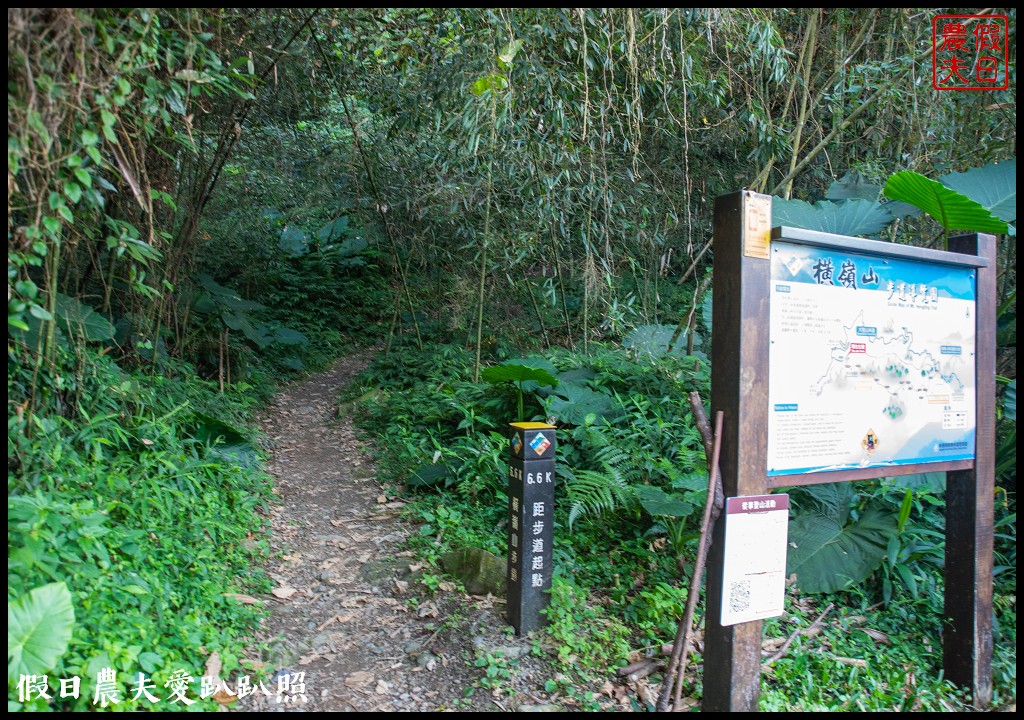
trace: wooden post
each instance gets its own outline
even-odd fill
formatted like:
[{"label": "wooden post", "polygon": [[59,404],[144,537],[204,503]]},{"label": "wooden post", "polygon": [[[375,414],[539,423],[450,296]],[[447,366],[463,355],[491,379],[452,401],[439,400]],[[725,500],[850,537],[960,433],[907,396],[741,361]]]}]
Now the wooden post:
[{"label": "wooden post", "polygon": [[[768,393],[769,316],[771,196],[743,191],[716,198],[714,221],[714,259],[711,411],[723,411],[725,418],[720,461],[722,487],[725,497],[766,494]],[[724,627],[720,624],[723,594],[724,513],[715,524],[714,538],[708,563],[707,602],[702,711],[757,711],[759,695],[762,624],[761,620]]]},{"label": "wooden post", "polygon": [[546,423],[520,422],[511,424],[512,431],[509,461],[508,509],[509,549],[507,568],[507,610],[509,622],[514,628],[518,637],[546,625],[546,618],[540,612],[549,604],[552,579],[555,453],[555,427]]},{"label": "wooden post", "polygon": [[995,238],[990,235],[975,234],[950,238],[949,250],[988,259],[988,266],[976,268],[976,438],[974,468],[947,473],[946,510],[946,536],[943,662],[946,677],[971,691],[973,704],[980,709],[989,704],[992,697],[991,659],[992,653],[994,491],[995,459],[996,281],[997,271]]}]

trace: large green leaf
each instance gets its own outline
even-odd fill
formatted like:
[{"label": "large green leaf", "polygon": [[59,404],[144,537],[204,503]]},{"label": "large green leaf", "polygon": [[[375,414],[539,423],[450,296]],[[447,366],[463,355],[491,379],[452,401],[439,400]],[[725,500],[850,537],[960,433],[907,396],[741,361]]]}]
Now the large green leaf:
[{"label": "large green leaf", "polygon": [[292,357],[281,359],[279,362],[283,367],[298,371],[301,371],[305,369],[305,365],[300,358]]},{"label": "large green leaf", "polygon": [[345,265],[350,266],[357,266],[364,263],[363,259],[355,257],[368,247],[368,242],[362,238],[349,238],[340,243],[335,243],[328,247],[325,253],[339,263],[346,261]]},{"label": "large green leaf", "polygon": [[307,345],[309,342],[308,338],[302,333],[296,330],[290,328],[280,327],[275,330],[272,338],[272,342],[284,345]]},{"label": "large green leaf", "polygon": [[278,243],[280,248],[287,254],[293,257],[301,256],[307,252],[308,237],[305,232],[293,225],[286,225],[283,229]]},{"label": "large green leaf", "polygon": [[943,472],[933,472],[929,473],[916,473],[902,476],[898,476],[891,479],[892,487],[902,490],[910,489],[916,492],[941,493],[945,491],[946,485],[946,474]]},{"label": "large green leaf", "polygon": [[115,332],[115,328],[106,318],[97,313],[93,309],[66,295],[58,293],[56,307],[56,320],[59,327],[70,337],[80,338],[86,341],[103,341],[113,339]]},{"label": "large green leaf", "polygon": [[789,523],[789,538],[790,548],[787,561],[787,574],[796,574],[796,585],[805,593],[835,592],[862,581],[882,564],[890,537],[895,537],[897,521],[893,513],[870,507],[855,521],[843,524],[835,517],[816,510],[795,515]]},{"label": "large green leaf", "polygon": [[[622,344],[636,355],[637,359],[652,361],[662,358],[669,354],[668,347],[676,328],[672,325],[660,324],[650,324],[636,327],[623,338]],[[682,357],[686,355],[687,335],[685,330],[680,335],[672,349],[671,355],[675,357]],[[700,335],[695,335],[695,345],[700,345]]]},{"label": "large green leaf", "polygon": [[638,485],[633,487],[633,491],[641,505],[651,516],[659,516],[664,515],[678,517],[686,517],[692,514],[694,509],[692,504],[681,499],[668,494],[659,488],[647,485]]},{"label": "large green leaf", "polygon": [[481,378],[492,385],[504,382],[521,382],[534,381],[540,385],[551,386],[558,386],[558,381],[551,372],[545,369],[530,367],[518,364],[505,364],[486,368],[481,371]]},{"label": "large green leaf", "polygon": [[583,385],[589,381],[597,377],[597,373],[593,369],[585,367],[582,367],[558,373],[557,377],[560,383],[579,385]]},{"label": "large green leaf", "polygon": [[713,322],[713,292],[707,292],[701,306],[701,315],[705,330],[710,338],[711,335]]},{"label": "large green leaf", "polygon": [[[225,307],[232,310],[254,310],[265,309],[264,305],[254,301],[243,299],[237,291],[217,283],[210,275],[200,273],[197,277],[201,284],[210,294],[209,299],[218,306]],[[204,306],[204,310],[210,306]]]},{"label": "large green leaf", "polygon": [[341,239],[346,232],[349,224],[349,218],[346,216],[342,216],[324,225],[317,233],[317,237],[322,244],[329,244]]},{"label": "large green leaf", "polygon": [[849,236],[870,235],[877,235],[893,221],[893,216],[882,203],[861,199],[852,199],[839,203],[827,201],[821,201],[811,204],[801,200],[786,200],[775,196],[772,201],[772,226],[789,226],[808,230]]},{"label": "large green leaf", "polygon": [[922,209],[912,204],[900,201],[891,201],[884,203],[885,209],[896,219],[903,220],[909,217],[916,217],[922,214]]},{"label": "large green leaf", "polygon": [[256,449],[243,433],[236,428],[218,419],[203,413],[196,412],[193,417],[196,423],[194,435],[198,440],[208,446],[207,456],[211,458],[229,464],[234,464],[249,468],[258,467],[259,459]]},{"label": "large green leaf", "polygon": [[565,385],[558,388],[555,395],[548,398],[546,402],[546,408],[563,422],[576,425],[586,425],[589,416],[593,415],[592,420],[617,415],[616,408],[610,397],[586,387],[575,385]]},{"label": "large green leaf", "polygon": [[257,324],[246,314],[238,312],[233,313],[225,312],[220,317],[228,328],[242,332],[245,337],[261,348],[268,346],[273,340],[269,326],[263,323]]},{"label": "large green leaf", "polygon": [[995,217],[982,205],[957,191],[951,189],[938,182],[912,171],[901,171],[890,177],[884,191],[887,198],[906,202],[920,207],[947,230],[959,230],[1005,234],[1009,231],[1007,223]]},{"label": "large green leaf", "polygon": [[938,179],[944,185],[975,201],[996,217],[1008,223],[1016,222],[1016,158],[997,164],[991,164],[962,173],[952,173]]},{"label": "large green leaf", "polygon": [[443,484],[447,487],[451,484],[451,472],[448,467],[442,464],[427,464],[419,467],[407,478],[406,485],[410,487],[431,487]]},{"label": "large green leaf", "polygon": [[860,173],[850,172],[842,178],[833,182],[826,193],[826,198],[835,201],[842,201],[856,199],[861,199],[871,201],[878,201],[882,186],[872,183]]},{"label": "large green leaf", "polygon": [[50,672],[67,649],[75,622],[75,615],[70,592],[64,582],[55,582],[33,589],[29,594],[18,598],[8,606],[8,681],[23,675],[40,675]]}]

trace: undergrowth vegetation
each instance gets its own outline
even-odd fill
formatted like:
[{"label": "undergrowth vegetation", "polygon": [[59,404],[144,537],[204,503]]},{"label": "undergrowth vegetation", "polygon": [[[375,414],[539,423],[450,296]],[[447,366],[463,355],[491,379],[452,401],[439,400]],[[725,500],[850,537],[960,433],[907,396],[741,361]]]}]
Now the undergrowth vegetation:
[{"label": "undergrowth vegetation", "polygon": [[[546,630],[534,638],[535,650],[584,683],[640,657],[654,655],[673,637],[692,570],[706,488],[706,458],[685,397],[692,389],[708,395],[708,368],[698,340],[693,355],[668,352],[668,329],[649,325],[628,333],[621,343],[593,345],[588,353],[564,350],[517,357],[513,347],[498,347],[490,367],[505,369],[472,382],[473,355],[462,346],[435,340],[420,351],[410,339],[379,355],[342,395],[340,403],[374,439],[381,476],[408,499],[406,514],[415,526],[409,545],[440,575],[439,558],[450,550],[471,546],[506,555],[507,422],[522,419],[555,422],[558,427],[555,570]],[[801,555],[791,551],[790,570],[801,579],[787,594],[785,615],[765,622],[766,647],[778,648],[789,635],[797,634],[786,652],[764,668],[762,710],[963,710],[968,700],[942,677],[941,643],[944,482],[934,473],[878,481],[794,488],[790,539],[813,547],[814,533],[804,527],[826,521],[842,529],[835,540],[843,550],[839,559],[815,547]],[[1016,679],[1015,514],[1005,501],[998,507],[995,681],[998,701],[1013,699]],[[488,377],[543,377],[540,368],[556,381],[488,382]],[[690,672],[692,694],[700,696],[700,675]],[[832,604],[822,623],[812,628],[813,620]]]},{"label": "undergrowth vegetation", "polygon": [[[240,392],[216,394],[216,382],[197,382],[190,368],[178,362],[173,377],[118,367],[108,355],[80,347],[75,354],[62,349],[53,382],[38,388],[37,407],[48,411],[13,414],[8,426],[8,597],[28,614],[9,627],[9,638],[18,637],[20,658],[9,670],[9,685],[21,674],[50,674],[50,691],[57,691],[57,678],[82,678],[80,697],[57,700],[62,709],[83,710],[93,706],[96,675],[105,667],[117,672],[116,694],[122,701],[140,669],[161,688],[178,669],[198,677],[211,653],[219,653],[225,672],[250,671],[238,665],[260,611],[231,599],[229,594],[267,591],[269,584],[259,569],[266,554],[265,527],[259,518],[272,498],[269,478],[260,470],[258,452],[234,427],[244,426],[257,397]],[[58,619],[55,606],[35,607],[28,590],[52,583],[66,586],[74,613]],[[8,372],[8,396],[24,398],[33,381],[31,367]],[[69,636],[67,654],[57,655],[51,639]],[[43,709],[48,703],[37,696],[24,709]]]}]

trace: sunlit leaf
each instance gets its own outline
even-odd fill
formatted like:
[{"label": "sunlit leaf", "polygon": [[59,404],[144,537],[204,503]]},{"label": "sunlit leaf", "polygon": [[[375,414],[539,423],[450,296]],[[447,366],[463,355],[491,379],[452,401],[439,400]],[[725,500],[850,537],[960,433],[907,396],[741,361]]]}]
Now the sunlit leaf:
[{"label": "sunlit leaf", "polygon": [[971,169],[963,173],[952,173],[939,178],[940,183],[975,201],[997,218],[1008,223],[1016,222],[1016,158],[1004,162]]},{"label": "sunlit leaf", "polygon": [[947,230],[959,230],[1006,234],[1008,230],[1007,223],[995,217],[982,205],[957,191],[951,189],[938,182],[911,171],[903,171],[895,174],[889,178],[884,190],[886,197],[910,203],[921,208]]},{"label": "sunlit leaf", "polygon": [[34,589],[26,596],[19,597],[8,605],[8,676],[9,682],[23,675],[34,675],[45,674],[52,670],[62,655],[66,652],[75,622],[75,615],[71,594],[64,582],[55,582]]}]

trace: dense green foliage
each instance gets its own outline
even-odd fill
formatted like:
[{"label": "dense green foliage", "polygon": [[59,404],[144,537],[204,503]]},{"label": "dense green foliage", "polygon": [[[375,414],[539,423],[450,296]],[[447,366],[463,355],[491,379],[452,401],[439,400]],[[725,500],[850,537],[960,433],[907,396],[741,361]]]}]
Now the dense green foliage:
[{"label": "dense green foliage", "polygon": [[[56,580],[67,585],[75,611],[67,651],[22,671],[54,677],[82,677],[84,693],[68,709],[92,708],[93,683],[100,668],[113,667],[127,684],[141,669],[161,687],[172,673],[183,668],[196,676],[211,652],[218,652],[229,672],[236,668],[259,610],[230,600],[225,594],[266,590],[259,568],[266,549],[257,512],[272,499],[268,478],[259,471],[255,449],[215,415],[236,422],[248,413],[243,394],[215,395],[215,384],[124,371],[92,349],[82,349],[77,357],[60,350],[56,392],[70,409],[63,413],[14,414],[9,420],[8,537],[8,599],[24,597],[28,590]],[[9,373],[9,392],[17,397],[32,380],[30,368]]]},{"label": "dense green foliage", "polygon": [[[386,438],[380,464],[388,480],[414,493],[409,512],[421,527],[412,545],[429,562],[456,543],[503,551],[505,423],[516,417],[553,419],[560,427],[558,568],[549,636],[539,643],[566,666],[612,667],[630,650],[668,640],[684,590],[704,488],[705,456],[684,398],[691,389],[708,394],[713,197],[745,187],[774,195],[775,222],[940,248],[958,231],[998,232],[998,690],[1009,698],[1015,685],[1015,141],[1015,55],[1005,92],[936,92],[930,88],[933,9],[133,9],[22,8],[9,10],[8,58],[9,542],[9,666],[38,673],[93,676],[101,666],[150,672],[158,681],[183,665],[196,674],[208,653],[218,651],[229,673],[257,612],[223,597],[259,580],[260,508],[272,498],[255,449],[249,416],[281,380],[324,364],[354,342],[373,343],[382,352],[344,400],[360,410],[365,431]],[[823,551],[798,558],[806,588],[834,593],[849,609],[881,606],[870,626],[907,630],[898,645],[865,669],[793,652],[765,680],[765,707],[960,708],[937,676],[943,488],[927,478],[795,494],[794,530],[843,543],[860,562],[837,583],[818,572],[832,561]],[[868,652],[858,633],[827,634],[836,656]],[[839,696],[856,680],[872,687],[870,698]],[[792,602],[785,624],[803,622],[810,610]],[[915,666],[916,686],[899,679],[902,665]],[[43,609],[60,621],[40,632]],[[1010,46],[1015,49],[1015,10],[1009,10]]]},{"label": "dense green foliage", "polygon": [[[707,393],[707,370],[701,357],[651,359],[624,345],[506,360],[493,368],[545,365],[560,383],[524,389],[525,418],[556,421],[559,428],[556,498],[555,577],[547,633],[537,640],[537,652],[548,654],[581,681],[626,662],[632,651],[656,648],[671,639],[687,592],[681,580],[691,571],[706,488],[704,451],[682,399],[691,388]],[[794,488],[790,535],[801,550],[788,558],[799,586],[788,595],[785,616],[766,622],[766,637],[780,639],[808,626],[830,601],[838,608],[821,638],[801,640],[765,674],[763,709],[889,709],[942,710],[966,707],[963,695],[941,679],[941,648],[944,476],[932,473],[864,483]],[[343,405],[375,439],[382,474],[409,491],[407,511],[416,528],[409,545],[429,564],[427,588],[438,587],[439,556],[452,549],[475,546],[504,555],[506,506],[507,440],[499,427],[514,416],[519,394],[488,382],[471,382],[473,354],[460,347],[430,341],[422,352],[410,341],[377,358],[343,395]],[[996,687],[999,701],[1014,698],[1016,675],[1016,525],[1011,503],[1002,501],[997,508],[996,563]],[[587,391],[568,414],[559,414],[557,390],[575,385]],[[700,693],[700,676],[694,678],[693,693]]]}]

